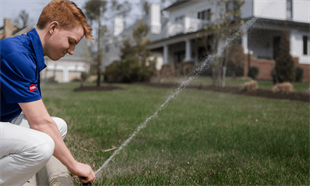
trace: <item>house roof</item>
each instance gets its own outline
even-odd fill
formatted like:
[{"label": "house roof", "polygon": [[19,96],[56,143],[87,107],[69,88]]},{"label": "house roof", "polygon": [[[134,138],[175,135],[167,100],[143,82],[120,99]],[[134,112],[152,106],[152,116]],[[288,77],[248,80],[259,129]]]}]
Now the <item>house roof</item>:
[{"label": "house roof", "polygon": [[27,27],[22,28],[15,30],[12,34],[12,36],[21,35],[21,34],[25,34],[29,31],[33,29],[33,26],[29,26]]},{"label": "house roof", "polygon": [[[280,20],[265,18],[257,18],[257,20],[255,24],[266,24],[276,26],[286,26],[292,28],[298,28],[305,29],[309,30],[310,25],[309,23],[299,22],[288,20]],[[253,17],[246,19],[247,20],[252,18]]]},{"label": "house roof", "polygon": [[166,11],[173,8],[188,2],[192,0],[177,0],[177,1],[166,8],[163,10]]}]

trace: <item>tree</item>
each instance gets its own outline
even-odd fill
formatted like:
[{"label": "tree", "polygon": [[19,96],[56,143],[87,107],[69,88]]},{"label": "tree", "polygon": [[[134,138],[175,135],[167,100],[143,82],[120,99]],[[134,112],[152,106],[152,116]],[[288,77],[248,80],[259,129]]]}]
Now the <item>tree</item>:
[{"label": "tree", "polygon": [[137,28],[133,30],[133,37],[135,41],[136,45],[136,53],[139,58],[139,59],[144,67],[146,66],[147,58],[150,57],[150,51],[146,48],[151,42],[152,41],[148,38],[145,39],[145,37],[148,33],[148,28],[141,19],[140,21],[140,25]]},{"label": "tree", "polygon": [[290,54],[290,43],[289,39],[288,34],[286,31],[282,31],[282,33],[280,41],[279,50],[277,51],[278,55],[277,59],[276,57],[275,71],[275,75],[274,75],[277,83],[289,82],[293,82],[295,79],[295,72],[294,61],[291,55]]},{"label": "tree", "polygon": [[24,28],[28,25],[29,21],[29,14],[24,10],[23,10],[19,13],[18,17],[22,22],[22,28]]},{"label": "tree", "polygon": [[245,58],[244,51],[243,47],[242,47],[241,43],[234,41],[227,47],[226,51],[226,55],[225,57],[227,62],[227,66],[229,64],[231,67],[231,69],[233,77],[234,79],[237,75],[237,70],[238,68],[242,68],[244,65]]},{"label": "tree", "polygon": [[101,84],[101,71],[102,51],[102,39],[103,35],[105,32],[105,27],[101,25],[102,23],[103,13],[106,12],[107,8],[106,9],[107,1],[99,0],[88,0],[85,4],[84,9],[85,7],[87,19],[90,20],[92,26],[94,20],[96,20],[98,23],[98,27],[97,52],[97,86],[99,87]]},{"label": "tree", "polygon": [[127,1],[121,2],[117,0],[112,0],[110,9],[112,12],[111,16],[113,16],[108,18],[109,19],[110,19],[116,16],[116,15],[120,15],[124,17],[127,17],[130,12],[132,8],[131,3],[130,3]]},{"label": "tree", "polygon": [[148,1],[146,0],[140,0],[140,6],[144,17],[145,16],[149,14],[149,8],[150,6]]},{"label": "tree", "polygon": [[213,85],[218,85],[225,86],[225,81],[227,65],[227,61],[225,58],[227,50],[226,49],[227,43],[225,43],[228,37],[234,34],[239,33],[238,31],[243,22],[240,18],[240,10],[244,3],[244,0],[216,0],[218,1],[213,1],[218,9],[213,12],[208,12],[204,13],[202,18],[202,23],[204,22],[201,32],[197,35],[199,40],[205,48],[206,52],[208,55],[212,54],[212,79]]},{"label": "tree", "polygon": [[[146,46],[152,41],[148,38],[145,38],[148,32],[147,26],[146,26],[141,19],[138,28],[133,29],[133,34],[134,42],[131,41],[130,37],[128,37],[123,41],[123,45],[120,49],[121,53],[121,62],[115,62],[108,66],[106,74],[108,81],[112,82],[114,81],[119,82],[123,82],[127,83],[130,82],[134,82],[149,81],[151,76],[152,76],[155,69],[155,63],[156,59],[154,60],[149,60],[150,52],[146,50]],[[135,43],[134,45],[131,43]]]},{"label": "tree", "polygon": [[[102,51],[103,49],[102,44],[107,42],[105,40],[109,40],[111,36],[109,35],[108,34],[108,30],[106,25],[102,25],[102,21],[104,21],[108,24],[106,21],[112,20],[116,15],[122,15],[123,17],[127,16],[131,9],[131,5],[127,1],[123,2],[120,2],[116,0],[112,0],[112,1],[108,3],[108,1],[104,0],[88,0],[85,4],[84,9],[87,11],[85,12],[86,16],[91,23],[91,25],[92,25],[94,21],[99,23],[98,24],[98,28],[97,33],[98,31],[97,48],[97,54],[95,59],[92,59],[97,61],[97,86],[101,86],[101,73],[103,53]],[[95,46],[93,45],[88,46],[94,50]]]}]

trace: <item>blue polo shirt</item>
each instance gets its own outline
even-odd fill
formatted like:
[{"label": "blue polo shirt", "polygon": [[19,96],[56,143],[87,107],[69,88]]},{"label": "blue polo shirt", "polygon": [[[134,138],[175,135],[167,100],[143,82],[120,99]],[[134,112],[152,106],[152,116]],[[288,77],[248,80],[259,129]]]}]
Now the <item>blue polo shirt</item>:
[{"label": "blue polo shirt", "polygon": [[0,106],[0,121],[5,122],[9,122],[19,115],[22,111],[18,103],[21,103],[35,101],[41,99],[40,82],[40,71],[46,67],[44,59],[43,47],[36,29],[33,29],[24,35],[4,39],[0,41],[0,89],[1,93]]}]

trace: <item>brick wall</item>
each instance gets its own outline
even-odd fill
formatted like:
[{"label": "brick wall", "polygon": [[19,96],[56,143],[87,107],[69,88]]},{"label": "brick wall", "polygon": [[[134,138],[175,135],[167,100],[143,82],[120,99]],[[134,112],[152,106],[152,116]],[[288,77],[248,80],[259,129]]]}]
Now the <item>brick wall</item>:
[{"label": "brick wall", "polygon": [[303,82],[310,82],[310,64],[299,64],[299,58],[297,57],[293,57],[294,63],[295,61],[295,66],[299,66],[299,67],[303,68],[304,72],[303,70]]},{"label": "brick wall", "polygon": [[[257,79],[260,80],[272,80],[271,71],[272,69],[275,65],[275,60],[259,59],[254,58],[253,54],[252,56],[251,54],[250,66],[255,66],[259,68],[259,73]],[[310,82],[310,64],[299,64],[299,58],[297,57],[293,57],[294,63],[295,61],[295,66],[297,66],[302,67],[304,71],[303,78],[303,82]],[[248,58],[246,53],[246,59],[244,67],[244,75],[246,78],[248,71]]]}]

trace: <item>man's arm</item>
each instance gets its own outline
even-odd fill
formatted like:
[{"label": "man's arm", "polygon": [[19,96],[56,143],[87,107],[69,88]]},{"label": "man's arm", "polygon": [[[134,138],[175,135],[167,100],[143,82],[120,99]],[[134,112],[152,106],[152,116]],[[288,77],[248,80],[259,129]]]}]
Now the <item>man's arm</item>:
[{"label": "man's arm", "polygon": [[74,174],[80,177],[86,177],[86,180],[80,180],[85,183],[90,181],[94,181],[95,175],[93,171],[90,166],[77,162],[73,157],[69,150],[66,146],[64,142],[57,126],[53,119],[50,116],[41,98],[40,100],[31,102],[23,103],[19,103],[19,104],[27,118],[31,128],[45,133],[49,135],[54,141],[55,145],[54,156],[59,160]]}]

